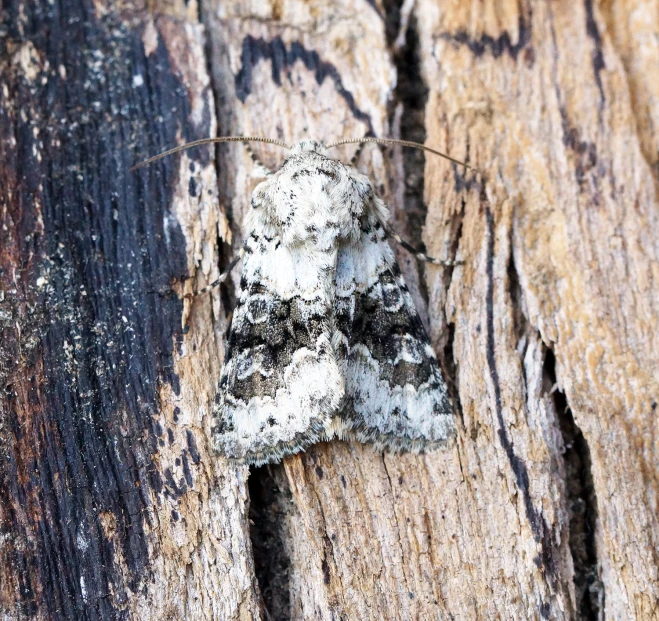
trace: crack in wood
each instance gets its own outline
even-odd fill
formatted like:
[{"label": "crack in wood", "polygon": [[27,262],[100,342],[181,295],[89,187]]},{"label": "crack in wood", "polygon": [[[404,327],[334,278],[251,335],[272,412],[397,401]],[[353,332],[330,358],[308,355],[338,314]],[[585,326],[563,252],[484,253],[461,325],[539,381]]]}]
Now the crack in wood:
[{"label": "crack in wood", "polygon": [[605,591],[599,575],[599,566],[596,537],[598,514],[597,499],[592,476],[590,450],[586,440],[574,419],[565,394],[557,387],[556,360],[552,349],[547,347],[543,368],[545,392],[552,393],[565,449],[563,455],[566,477],[567,507],[569,518],[569,545],[573,563],[577,618],[581,621],[597,621],[604,610]]},{"label": "crack in wood", "polygon": [[249,512],[250,532],[255,571],[264,606],[272,619],[285,621],[291,618],[290,585],[290,569],[291,561],[286,542],[290,535],[287,523],[287,513],[294,510],[292,499],[280,466],[265,466],[251,469],[248,482],[250,502]]},{"label": "crack in wood", "polygon": [[503,410],[501,390],[498,371],[496,365],[494,313],[494,268],[495,246],[495,227],[494,218],[488,204],[485,210],[487,230],[487,257],[486,261],[487,283],[486,303],[487,325],[487,357],[488,367],[495,395],[495,410],[499,426],[497,434],[513,471],[518,488],[522,496],[526,516],[532,531],[535,541],[541,546],[541,553],[535,560],[537,566],[552,575],[557,572],[556,562],[553,555],[553,539],[551,530],[541,513],[535,509],[530,492],[530,484],[527,466],[515,452],[513,443],[508,434],[503,416]]},{"label": "crack in wood", "polygon": [[[429,91],[421,72],[420,43],[415,13],[411,15],[405,35],[405,45],[397,48],[395,42],[399,35],[402,0],[385,2],[387,38],[398,77],[391,107],[391,124],[394,128],[397,106],[402,105],[399,124],[400,138],[424,144],[426,140],[426,126],[425,113]],[[415,246],[425,252],[423,235],[428,209],[424,199],[425,173],[425,156],[422,150],[402,149],[402,168],[404,188],[403,198],[404,214],[400,217],[398,226],[404,237],[415,241]],[[454,326],[447,323],[447,334],[442,340],[443,347],[439,352],[443,371],[450,389],[451,397],[462,417],[459,394],[455,380],[457,365],[453,351]],[[418,288],[426,309],[430,301],[424,264],[419,264]],[[472,189],[472,177],[462,182],[463,176],[454,165],[454,175],[458,175],[462,184],[456,191]],[[462,214],[451,256],[455,258],[462,229]]]},{"label": "crack in wood", "polygon": [[606,68],[602,48],[602,38],[594,14],[593,0],[585,0],[584,5],[586,16],[586,31],[589,37],[593,40],[594,48],[592,55],[592,61],[594,76],[600,95],[599,110],[601,112],[606,101],[602,83],[601,72]]}]

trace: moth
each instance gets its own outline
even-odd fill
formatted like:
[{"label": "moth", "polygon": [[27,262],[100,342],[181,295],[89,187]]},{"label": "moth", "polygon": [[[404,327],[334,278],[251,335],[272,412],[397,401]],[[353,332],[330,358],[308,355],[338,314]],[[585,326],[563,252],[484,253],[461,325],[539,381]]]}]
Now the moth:
[{"label": "moth", "polygon": [[[327,155],[328,148],[351,142],[400,142],[443,155],[423,145],[382,139],[365,139],[325,145],[308,139],[295,145],[280,168],[256,187],[245,223],[245,241],[239,254],[220,279],[196,293],[203,293],[223,280],[241,258],[243,263],[236,308],[233,312],[225,359],[212,414],[212,439],[215,449],[224,456],[256,465],[275,462],[321,441],[337,438],[372,443],[378,449],[418,452],[443,445],[455,435],[454,408],[438,362],[387,239],[391,237],[413,251],[389,228],[387,207],[377,195],[370,179],[355,168]],[[178,150],[211,141],[259,141],[288,146],[270,138],[226,137],[196,141],[147,160],[143,165]],[[450,265],[454,262],[435,260],[416,252],[417,258]]]}]

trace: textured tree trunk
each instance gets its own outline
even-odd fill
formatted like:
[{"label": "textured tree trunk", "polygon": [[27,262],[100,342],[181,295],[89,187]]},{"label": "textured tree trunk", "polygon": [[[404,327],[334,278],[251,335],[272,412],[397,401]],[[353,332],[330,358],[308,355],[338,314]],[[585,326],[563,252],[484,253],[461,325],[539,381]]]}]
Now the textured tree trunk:
[{"label": "textured tree trunk", "polygon": [[[0,619],[659,619],[659,428],[659,7],[649,0],[585,2],[299,1],[164,0],[142,4],[79,0],[9,2],[3,4],[0,62]],[[397,255],[459,404],[458,437],[454,447],[420,456],[383,454],[360,444],[328,442],[275,466],[249,470],[214,455],[209,444],[210,409],[217,386],[226,331],[239,277],[211,294],[184,301],[183,295],[213,280],[241,244],[241,224],[260,174],[242,145],[194,149],[130,174],[129,166],[170,146],[210,135],[245,134],[328,141],[368,134],[424,141],[484,171],[483,178],[438,158],[392,149],[366,148],[360,161],[393,211],[394,228],[433,255],[465,262],[454,269],[422,266],[402,250]],[[286,156],[280,149],[255,147],[262,161],[275,168]],[[355,147],[341,147],[335,154],[347,162]]]}]

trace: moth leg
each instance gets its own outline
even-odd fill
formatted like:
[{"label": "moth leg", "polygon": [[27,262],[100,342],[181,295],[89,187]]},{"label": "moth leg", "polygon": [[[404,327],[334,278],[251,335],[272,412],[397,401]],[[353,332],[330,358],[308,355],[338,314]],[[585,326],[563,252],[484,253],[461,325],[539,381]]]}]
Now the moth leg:
[{"label": "moth leg", "polygon": [[250,157],[256,166],[262,168],[265,176],[268,177],[272,175],[274,172],[264,165],[261,161],[248,143],[244,143],[247,151]]},{"label": "moth leg", "polygon": [[184,295],[185,298],[189,299],[205,293],[224,282],[233,269],[245,254],[245,247],[243,246],[235,258],[230,263],[227,268],[217,279],[201,289]]},{"label": "moth leg", "polygon": [[388,223],[380,221],[384,230],[386,235],[391,237],[406,250],[414,255],[418,260],[437,265],[451,267],[464,264],[464,261],[444,260],[431,257],[415,248],[410,244],[404,240],[390,227]]},{"label": "moth leg", "polygon": [[356,167],[357,163],[366,143],[360,143],[349,163],[350,166],[355,167]]}]

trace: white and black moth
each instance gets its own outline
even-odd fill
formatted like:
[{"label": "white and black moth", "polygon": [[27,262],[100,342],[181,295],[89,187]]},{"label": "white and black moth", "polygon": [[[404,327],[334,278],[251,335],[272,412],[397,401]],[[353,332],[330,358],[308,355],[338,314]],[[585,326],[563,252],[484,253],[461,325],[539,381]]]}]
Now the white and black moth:
[{"label": "white and black moth", "polygon": [[245,243],[230,268],[242,257],[243,263],[236,308],[233,312],[225,360],[213,409],[212,439],[215,449],[224,456],[257,465],[277,461],[320,441],[338,438],[373,443],[378,449],[420,451],[442,445],[455,434],[454,411],[438,362],[387,240],[389,234],[407,247],[388,227],[388,209],[374,191],[371,181],[357,169],[325,155],[326,147],[316,141],[303,141],[293,147],[283,165],[256,187],[245,223]]}]

